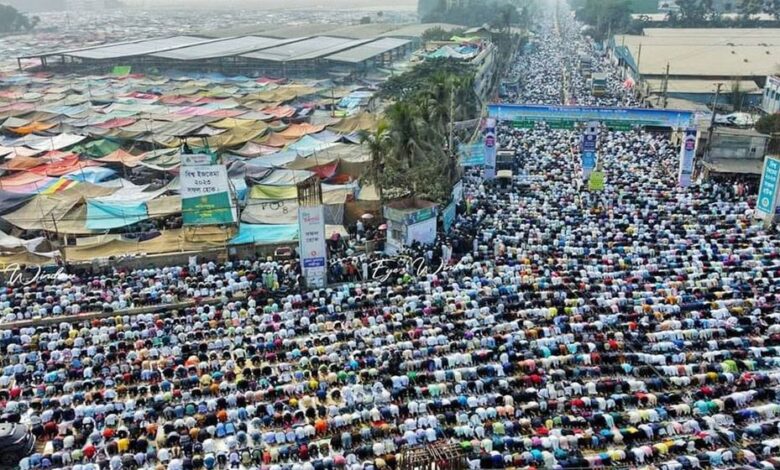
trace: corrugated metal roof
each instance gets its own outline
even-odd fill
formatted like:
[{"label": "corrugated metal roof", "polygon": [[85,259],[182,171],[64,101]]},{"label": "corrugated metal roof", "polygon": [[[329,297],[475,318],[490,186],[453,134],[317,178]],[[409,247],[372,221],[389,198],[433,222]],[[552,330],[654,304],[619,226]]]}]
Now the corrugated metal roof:
[{"label": "corrugated metal roof", "polygon": [[746,35],[723,29],[720,35],[699,33],[688,35],[635,36],[631,35],[615,36],[615,44],[625,46],[633,57],[635,64],[638,60],[640,47],[641,51],[640,73],[644,76],[663,76],[668,62],[670,76],[724,77],[766,76],[775,72],[780,66],[780,30],[774,29],[763,34],[753,33]]},{"label": "corrugated metal roof", "polygon": [[432,28],[441,28],[447,31],[451,31],[459,29],[464,29],[467,27],[458,25],[445,23],[422,23],[420,24],[413,24],[380,34],[379,36],[386,37],[407,37],[420,38],[425,31]]},{"label": "corrugated metal roof", "polygon": [[249,52],[277,46],[291,42],[300,39],[284,39],[256,36],[242,36],[179,48],[157,53],[151,54],[152,56],[178,60],[198,60],[239,55]]},{"label": "corrugated metal roof", "polygon": [[201,43],[213,42],[213,39],[205,39],[201,37],[191,36],[175,36],[166,38],[160,38],[136,42],[112,44],[91,48],[74,50],[65,52],[64,55],[89,59],[106,59],[145,55],[149,54]]},{"label": "corrugated metal roof", "polygon": [[406,39],[390,38],[385,38],[374,41],[327,56],[326,59],[332,61],[352,63],[359,63],[371,59],[387,52],[404,46],[412,42]]},{"label": "corrugated metal roof", "polygon": [[300,41],[286,44],[242,55],[242,57],[253,59],[280,62],[285,62],[316,59],[364,44],[371,40],[355,40],[343,38],[326,36],[317,36]]}]

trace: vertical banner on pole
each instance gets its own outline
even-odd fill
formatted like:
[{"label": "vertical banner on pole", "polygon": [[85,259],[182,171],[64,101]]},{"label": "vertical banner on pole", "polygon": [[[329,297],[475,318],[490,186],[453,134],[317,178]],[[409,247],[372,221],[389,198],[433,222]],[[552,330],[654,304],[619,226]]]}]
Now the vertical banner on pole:
[{"label": "vertical banner on pole", "polygon": [[318,205],[314,206],[300,206],[298,210],[299,238],[299,247],[302,273],[307,282],[307,287],[324,287],[326,283],[326,252],[324,206]]},{"label": "vertical banner on pole", "polygon": [[598,138],[598,122],[589,122],[582,136],[581,143],[581,159],[583,179],[587,180],[593,170],[596,166],[596,153]]},{"label": "vertical banner on pole", "polygon": [[485,155],[484,178],[487,180],[491,180],[495,178],[496,174],[496,157],[497,153],[496,124],[496,119],[490,118],[485,120],[484,139]]},{"label": "vertical banner on pole", "polygon": [[697,142],[697,130],[690,128],[684,131],[681,145],[680,154],[679,175],[678,180],[679,186],[684,188],[690,186],[693,172],[695,153]]},{"label": "vertical banner on pole", "polygon": [[773,222],[778,201],[778,185],[780,182],[780,157],[768,156],[765,159],[755,212],[756,217],[762,219],[769,225]]}]

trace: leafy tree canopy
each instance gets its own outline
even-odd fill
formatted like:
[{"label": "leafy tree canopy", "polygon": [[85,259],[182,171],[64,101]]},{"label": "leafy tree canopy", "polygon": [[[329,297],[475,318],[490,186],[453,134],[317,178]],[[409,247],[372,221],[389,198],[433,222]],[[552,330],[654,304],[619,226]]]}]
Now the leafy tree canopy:
[{"label": "leafy tree canopy", "polygon": [[21,13],[13,7],[9,5],[0,4],[0,33],[11,33],[24,31],[28,31],[34,28],[40,20],[38,17],[33,17],[32,20],[25,15]]},{"label": "leafy tree canopy", "polygon": [[522,10],[527,2],[522,2],[515,0],[465,0],[448,5],[447,0],[420,0],[418,4],[418,12],[422,22],[427,23],[439,22],[459,24],[469,26],[481,26],[487,24],[493,26],[502,27],[507,20],[512,24],[522,23]]},{"label": "leafy tree canopy", "polygon": [[766,115],[758,120],[755,126],[756,130],[761,133],[771,135],[776,133],[780,133],[780,113],[774,113],[776,114]]}]

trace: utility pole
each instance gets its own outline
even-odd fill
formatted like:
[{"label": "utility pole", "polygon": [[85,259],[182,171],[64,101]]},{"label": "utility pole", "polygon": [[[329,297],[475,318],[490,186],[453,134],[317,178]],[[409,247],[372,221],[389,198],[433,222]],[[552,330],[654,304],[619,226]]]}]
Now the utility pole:
[{"label": "utility pole", "polygon": [[642,43],[640,43],[638,47],[637,62],[636,61],[637,71],[637,75],[639,76],[641,75],[640,70],[641,59],[642,51]]},{"label": "utility pole", "polygon": [[716,110],[720,92],[723,82],[716,82],[716,91],[712,107],[712,111],[711,118],[708,130],[707,152],[704,157],[708,156],[711,149],[713,136],[714,127],[716,115]]},{"label": "utility pole", "polygon": [[637,90],[637,98],[641,95],[641,74],[640,69],[642,49],[642,43],[640,42],[638,49],[637,59],[636,64],[636,86],[635,90]]},{"label": "utility pole", "polygon": [[663,86],[663,108],[665,109],[667,108],[668,100],[668,86],[670,66],[669,62],[667,62],[666,70],[665,75]]},{"label": "utility pole", "polygon": [[449,94],[450,96],[449,125],[449,136],[448,141],[449,151],[451,155],[454,155],[454,151],[453,147],[454,143],[454,98],[454,84],[450,78]]}]

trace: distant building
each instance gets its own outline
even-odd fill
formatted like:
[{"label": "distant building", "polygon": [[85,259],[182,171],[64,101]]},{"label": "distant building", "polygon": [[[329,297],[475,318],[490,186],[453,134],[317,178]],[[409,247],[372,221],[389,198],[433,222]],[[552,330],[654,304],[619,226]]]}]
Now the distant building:
[{"label": "distant building", "polygon": [[761,176],[763,162],[767,152],[770,136],[759,133],[751,129],[746,130],[720,127],[713,130],[712,142],[704,156],[702,164],[703,168],[708,175],[717,174],[740,174]]},{"label": "distant building", "polygon": [[[616,35],[608,43],[610,58],[617,64],[623,79],[631,78],[637,85],[639,90],[653,106],[663,102],[662,95],[703,105],[709,105],[713,102],[717,83],[723,83],[717,104],[721,107],[743,109],[761,106],[762,90],[759,85],[764,83],[766,76],[775,73],[780,63],[780,28],[747,28],[743,29],[713,28],[645,28],[643,35]],[[732,93],[732,87],[738,83],[739,95]]]},{"label": "distant building", "polygon": [[[738,12],[741,4],[743,0],[711,0],[712,8],[716,13],[727,13]],[[679,11],[680,9],[677,0],[661,0],[659,3],[659,11]],[[769,0],[764,2],[765,8],[771,8],[771,0]]]},{"label": "distant building", "polygon": [[780,76],[768,76],[764,88],[762,103],[761,109],[768,114],[780,113]]}]

